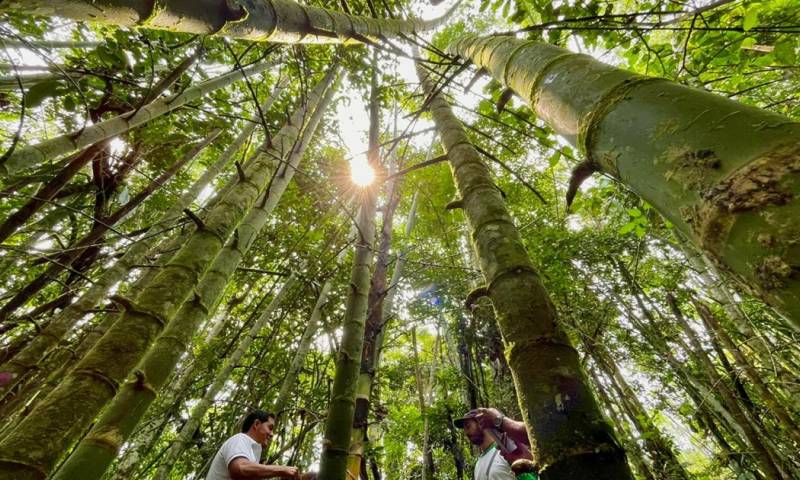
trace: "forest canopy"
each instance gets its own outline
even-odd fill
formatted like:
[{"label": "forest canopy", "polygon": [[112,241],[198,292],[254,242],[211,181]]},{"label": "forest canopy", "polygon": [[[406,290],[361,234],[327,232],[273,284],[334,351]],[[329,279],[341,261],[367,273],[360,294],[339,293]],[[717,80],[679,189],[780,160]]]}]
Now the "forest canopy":
[{"label": "forest canopy", "polygon": [[263,464],[291,465],[327,480],[470,479],[480,452],[453,422],[474,408],[493,407],[526,425],[532,469],[542,479],[800,479],[800,7],[796,0],[486,0],[440,1],[357,0],[0,0],[0,418],[0,479],[204,479],[220,446],[255,408],[274,413],[275,429],[260,458]]}]

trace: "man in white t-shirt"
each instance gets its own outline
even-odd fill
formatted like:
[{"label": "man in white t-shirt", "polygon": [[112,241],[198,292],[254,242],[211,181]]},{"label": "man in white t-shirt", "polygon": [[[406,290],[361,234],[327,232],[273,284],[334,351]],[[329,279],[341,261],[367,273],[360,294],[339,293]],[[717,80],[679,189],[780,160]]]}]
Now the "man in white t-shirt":
[{"label": "man in white t-shirt", "polygon": [[[494,408],[480,408],[468,411],[463,417],[454,421],[455,426],[462,429],[469,440],[480,449],[481,453],[475,465],[474,472],[474,480],[517,480],[516,476],[508,462],[523,459],[530,459],[530,451],[528,447],[527,433],[523,423],[507,418]],[[498,438],[505,443],[505,447],[497,445]],[[514,446],[509,451],[509,446]]]},{"label": "man in white t-shirt", "polygon": [[296,467],[273,465],[264,465],[259,463],[262,448],[272,437],[275,424],[275,415],[263,411],[257,410],[248,414],[243,423],[242,432],[231,437],[224,442],[213,459],[206,480],[242,480],[271,478],[300,479],[299,472]]}]

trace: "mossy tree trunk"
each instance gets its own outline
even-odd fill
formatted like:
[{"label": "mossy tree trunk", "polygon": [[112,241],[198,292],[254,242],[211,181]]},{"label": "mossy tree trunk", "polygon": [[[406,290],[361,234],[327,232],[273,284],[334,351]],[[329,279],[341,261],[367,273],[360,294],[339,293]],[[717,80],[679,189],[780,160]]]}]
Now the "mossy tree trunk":
[{"label": "mossy tree trunk", "polygon": [[[230,279],[285,192],[332,97],[335,89],[331,87],[338,69],[334,67],[309,96],[306,105],[296,111],[288,123],[272,139],[271,146],[257,155],[271,157],[275,164],[275,174],[268,190],[237,227],[237,235],[218,255],[197,288],[195,298],[186,302],[136,368],[136,378],[124,384],[122,390],[107,407],[90,432],[80,443],[54,477],[65,480],[79,476],[85,480],[100,478],[116,456],[123,443],[130,437],[139,421],[165,385],[197,330],[216,309]],[[305,125],[302,138],[298,139],[298,125]],[[306,119],[312,109],[311,119]]]},{"label": "mossy tree trunk", "polygon": [[800,124],[780,115],[662,79],[641,76],[600,63],[588,55],[574,54],[557,46],[503,36],[483,37],[468,35],[454,42],[448,49],[488,70],[494,78],[508,86],[529,103],[537,115],[571,143],[579,147],[592,167],[611,175],[638,193],[715,261],[741,281],[742,286],[783,313],[794,324],[800,326],[800,244],[796,241],[800,232]]},{"label": "mossy tree trunk", "polygon": [[[319,480],[339,480],[345,477],[347,471],[354,417],[356,408],[361,359],[363,350],[370,284],[370,266],[372,262],[375,237],[375,220],[377,197],[377,184],[363,188],[359,193],[360,209],[357,218],[358,237],[356,243],[350,279],[350,291],[342,324],[342,336],[336,360],[336,365],[324,436],[319,475]],[[375,171],[379,171],[379,114],[377,64],[377,52],[373,55],[372,70],[368,162]]]},{"label": "mossy tree trunk", "polygon": [[[472,228],[472,239],[487,286],[470,293],[471,300],[485,295],[491,299],[505,344],[508,360],[514,379],[521,410],[528,430],[533,454],[543,480],[585,478],[617,480],[633,478],[622,450],[600,412],[581,368],[577,352],[560,326],[555,310],[524,248],[519,234],[512,221],[500,192],[492,180],[490,172],[442,95],[437,94],[429,101],[429,107],[447,155],[461,199],[459,203],[463,208]],[[419,63],[416,70],[429,96],[435,87]]]},{"label": "mossy tree trunk", "polygon": [[[39,479],[45,477],[54,467],[59,458],[86,429],[100,410],[118,391],[120,385],[166,325],[174,318],[182,304],[187,300],[239,224],[268,187],[274,158],[262,154],[242,170],[240,181],[209,212],[203,220],[198,220],[198,229],[186,238],[179,250],[137,297],[135,301],[123,300],[127,304],[125,312],[68,376],[40,403],[34,411],[0,442],[0,479]],[[51,418],[70,419],[53,425]]]}]

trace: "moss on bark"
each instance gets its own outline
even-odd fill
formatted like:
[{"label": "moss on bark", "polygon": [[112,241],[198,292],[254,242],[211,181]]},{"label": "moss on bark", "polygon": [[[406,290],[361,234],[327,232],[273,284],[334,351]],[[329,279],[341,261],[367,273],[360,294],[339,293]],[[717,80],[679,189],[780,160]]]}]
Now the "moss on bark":
[{"label": "moss on bark", "polygon": [[[440,94],[430,100],[430,110],[448,157],[456,184],[463,201],[463,207],[472,229],[472,239],[496,314],[525,422],[528,429],[532,452],[543,480],[583,478],[606,479],[632,479],[624,454],[601,414],[582,371],[577,353],[559,325],[555,310],[522,244],[519,234],[510,217],[501,194],[492,181],[488,168],[472,145],[461,124]],[[429,96],[435,90],[422,67],[418,66],[418,73]]]},{"label": "moss on bark", "polygon": [[556,132],[581,149],[590,162],[634,190],[738,280],[744,288],[773,306],[798,326],[800,320],[800,203],[800,124],[776,114],[665,80],[641,76],[603,64],[586,55],[575,54],[551,45],[502,36],[490,37],[464,36],[452,44],[449,50],[476,63],[525,99],[540,118],[547,122]]}]

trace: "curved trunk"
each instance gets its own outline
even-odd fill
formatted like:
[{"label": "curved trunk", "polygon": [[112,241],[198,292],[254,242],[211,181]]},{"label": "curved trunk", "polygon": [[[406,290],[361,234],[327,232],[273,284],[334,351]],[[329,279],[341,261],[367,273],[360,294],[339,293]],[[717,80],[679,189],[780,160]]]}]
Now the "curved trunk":
[{"label": "curved trunk", "polygon": [[[463,198],[459,201],[472,227],[472,238],[487,286],[470,293],[470,304],[481,296],[488,296],[493,303],[499,328],[502,334],[520,405],[531,443],[531,450],[537,463],[543,480],[583,478],[618,480],[633,478],[622,450],[600,412],[581,368],[577,352],[559,325],[555,310],[524,248],[499,190],[492,180],[489,170],[470,141],[461,123],[455,116],[441,94],[431,97],[429,106],[449,161],[458,190]],[[418,63],[417,70],[427,95],[434,93],[434,86]]]},{"label": "curved trunk", "polygon": [[800,279],[798,262],[800,247],[796,241],[800,225],[800,124],[779,115],[662,79],[644,77],[603,64],[586,55],[576,54],[552,45],[502,36],[480,37],[469,35],[454,42],[449,50],[488,70],[494,78],[514,90],[531,105],[536,114],[564,138],[580,148],[593,168],[608,173],[636,192],[727,271],[733,273],[745,287],[800,326]]},{"label": "curved trunk", "polygon": [[[136,379],[124,384],[121,391],[107,407],[90,432],[80,443],[54,477],[56,479],[67,479],[79,476],[83,479],[100,478],[116,456],[123,443],[129,438],[140,420],[166,383],[197,329],[216,309],[230,278],[254,242],[291,181],[307,146],[333,95],[334,88],[330,88],[338,69],[334,68],[318,85],[310,95],[306,105],[297,110],[285,127],[272,138],[272,146],[257,155],[273,158],[276,172],[265,198],[254,206],[237,228],[237,237],[221,251],[197,287],[195,298],[185,303],[138,365]],[[305,124],[302,139],[298,139],[299,132],[292,126]],[[315,110],[307,121],[308,110]]]}]

